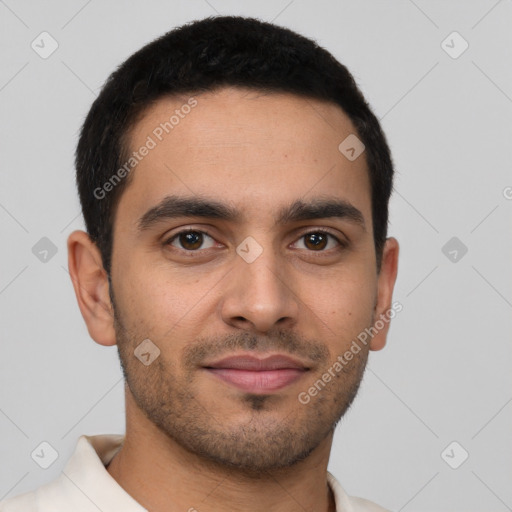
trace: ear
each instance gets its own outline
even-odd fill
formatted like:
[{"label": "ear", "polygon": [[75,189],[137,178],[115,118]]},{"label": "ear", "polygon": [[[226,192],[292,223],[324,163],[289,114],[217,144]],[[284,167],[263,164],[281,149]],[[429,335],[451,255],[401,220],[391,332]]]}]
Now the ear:
[{"label": "ear", "polygon": [[69,235],[67,243],[68,251],[68,265],[70,274],[80,310],[88,329],[89,334],[98,344],[107,346],[116,345],[113,310],[109,294],[109,284],[107,274],[103,267],[101,253],[96,245],[85,231],[75,231]]},{"label": "ear", "polygon": [[381,350],[385,346],[391,318],[394,317],[393,311],[401,311],[401,305],[396,306],[400,309],[392,308],[392,297],[398,269],[399,246],[398,241],[394,238],[387,238],[383,251],[382,262],[380,272],[378,278],[377,302],[375,307],[374,328],[377,331],[370,344],[370,349],[376,351]]}]

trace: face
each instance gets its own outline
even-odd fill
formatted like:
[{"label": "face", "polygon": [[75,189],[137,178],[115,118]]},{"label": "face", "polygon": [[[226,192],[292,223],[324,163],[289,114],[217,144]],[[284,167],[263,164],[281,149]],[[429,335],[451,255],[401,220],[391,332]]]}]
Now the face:
[{"label": "face", "polygon": [[[331,372],[332,378],[307,401],[299,400],[332,366],[364,329],[372,326],[378,298],[378,280],[371,217],[370,185],[364,155],[351,162],[337,149],[341,141],[356,131],[350,120],[337,106],[287,94],[265,94],[244,89],[226,88],[213,93],[196,95],[193,108],[183,108],[189,97],[159,100],[137,123],[131,135],[131,150],[153,146],[137,165],[117,207],[112,258],[112,291],[114,299],[116,339],[130,394],[141,411],[171,439],[193,453],[217,463],[255,471],[288,466],[302,460],[327,438],[354,398],[366,364],[369,346],[364,346],[341,371]],[[161,127],[178,109],[179,114],[167,131]],[[143,361],[134,356],[144,339]]]}]

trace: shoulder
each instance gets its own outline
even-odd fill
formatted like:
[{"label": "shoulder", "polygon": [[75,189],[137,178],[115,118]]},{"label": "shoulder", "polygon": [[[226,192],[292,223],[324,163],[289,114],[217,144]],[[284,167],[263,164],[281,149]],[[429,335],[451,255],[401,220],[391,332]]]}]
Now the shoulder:
[{"label": "shoulder", "polygon": [[350,502],[353,507],[354,512],[389,512],[389,510],[382,507],[371,501],[358,497],[350,496]]},{"label": "shoulder", "polygon": [[0,512],[36,512],[37,510],[35,491],[30,491],[11,498],[4,500],[0,502]]}]

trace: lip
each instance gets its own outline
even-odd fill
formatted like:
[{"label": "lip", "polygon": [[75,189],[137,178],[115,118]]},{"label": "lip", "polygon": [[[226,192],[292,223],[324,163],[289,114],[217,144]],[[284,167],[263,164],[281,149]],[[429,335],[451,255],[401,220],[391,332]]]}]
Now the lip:
[{"label": "lip", "polygon": [[279,390],[295,382],[309,370],[304,364],[288,356],[280,354],[276,354],[263,358],[259,358],[249,355],[230,356],[204,366],[209,373],[226,382],[244,391],[256,394],[263,394]]},{"label": "lip", "polygon": [[304,370],[308,368],[299,361],[289,356],[282,354],[275,354],[262,358],[255,357],[254,355],[242,354],[240,355],[230,356],[208,364],[204,367],[216,369],[230,369],[254,371],[267,371],[283,369],[299,369]]}]

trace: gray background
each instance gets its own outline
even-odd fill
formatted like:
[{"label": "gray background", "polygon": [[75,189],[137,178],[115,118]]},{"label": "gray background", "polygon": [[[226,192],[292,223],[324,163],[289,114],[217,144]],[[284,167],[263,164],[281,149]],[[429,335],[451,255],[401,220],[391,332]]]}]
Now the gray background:
[{"label": "gray background", "polygon": [[[379,118],[388,137],[396,165],[396,190],[391,201],[390,235],[397,237],[401,245],[399,272],[394,299],[404,306],[392,323],[386,349],[372,354],[358,399],[337,430],[329,467],[349,493],[366,497],[396,511],[512,511],[512,377],[511,366],[512,254],[512,143],[512,0],[444,1],[237,1],[211,0],[125,2],[90,0],[37,2],[0,0],[0,130],[1,158],[0,219],[2,230],[0,273],[1,352],[0,363],[0,498],[13,496],[52,480],[62,469],[80,434],[120,433],[124,431],[123,387],[116,347],[102,348],[90,339],[76,303],[67,269],[66,236],[83,225],[74,185],[73,154],[81,122],[105,79],[131,52],[179,24],[218,13],[251,15],[286,26],[317,40],[350,69]],[[51,444],[60,456],[48,469],[41,469],[29,455],[43,440]],[[43,30],[49,32],[60,47],[43,60],[30,46]],[[449,55],[441,43],[456,30],[470,45],[457,59]],[[51,240],[58,252],[43,262],[34,247],[43,236]],[[452,35],[446,42],[454,53],[463,47]],[[460,444],[446,458],[440,455],[453,440]],[[464,449],[470,456],[457,470],[449,467],[459,461]],[[457,237],[456,246],[441,250],[452,237]],[[461,243],[469,250],[462,257]]]}]

